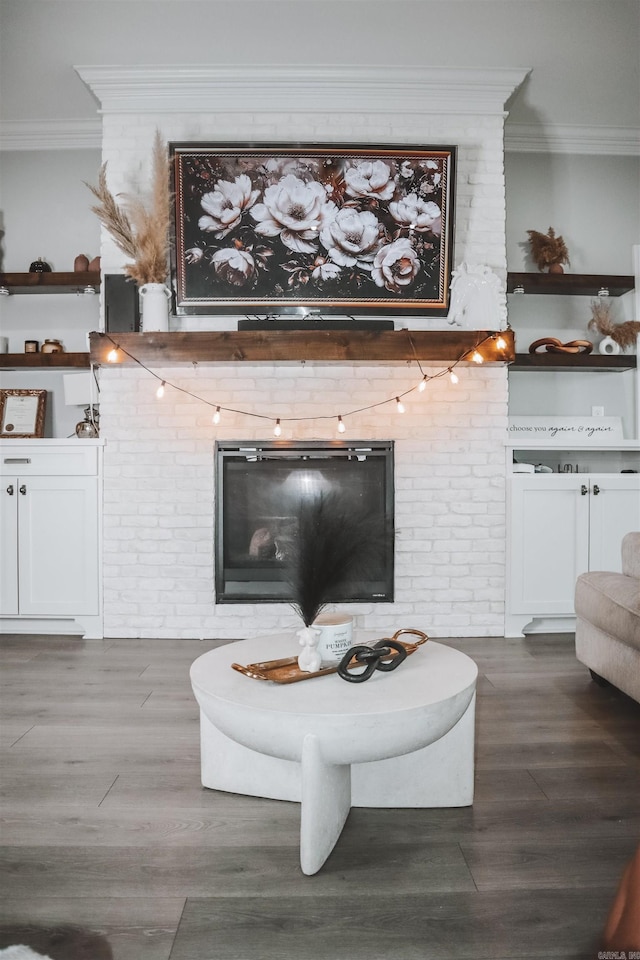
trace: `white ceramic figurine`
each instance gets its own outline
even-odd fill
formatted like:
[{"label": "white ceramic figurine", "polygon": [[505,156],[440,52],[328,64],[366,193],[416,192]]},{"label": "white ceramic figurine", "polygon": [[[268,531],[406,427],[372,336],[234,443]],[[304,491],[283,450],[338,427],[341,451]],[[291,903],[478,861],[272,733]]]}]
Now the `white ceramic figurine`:
[{"label": "white ceramic figurine", "polygon": [[320,654],[317,648],[319,636],[321,632],[319,629],[312,627],[304,627],[295,634],[299,637],[299,642],[303,649],[298,658],[298,665],[301,671],[311,673],[319,670],[322,662]]}]

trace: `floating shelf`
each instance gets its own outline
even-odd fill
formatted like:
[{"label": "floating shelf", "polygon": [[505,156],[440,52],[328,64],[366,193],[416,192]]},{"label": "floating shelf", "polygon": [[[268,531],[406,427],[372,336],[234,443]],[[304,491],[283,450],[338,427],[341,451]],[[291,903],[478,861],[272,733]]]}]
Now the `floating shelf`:
[{"label": "floating shelf", "polygon": [[71,352],[48,353],[34,353],[0,354],[0,369],[12,368],[90,368],[90,356],[88,352],[75,353]]},{"label": "floating shelf", "polygon": [[81,292],[87,287],[93,287],[97,292],[100,286],[101,279],[99,271],[72,272],[18,273],[0,273],[0,287],[5,287],[13,294],[67,294]]},{"label": "floating shelf", "polygon": [[[262,362],[307,361],[373,362],[418,360],[426,362],[450,363],[462,359],[495,332],[483,330],[461,331],[409,331],[401,330],[361,331],[242,331],[152,333],[90,334],[91,360],[102,365],[115,342],[139,361],[158,366],[179,363],[208,362]],[[515,354],[513,331],[500,331],[508,346],[500,352],[490,340],[484,345],[484,353],[486,362],[511,362]],[[133,363],[125,354],[121,354],[121,363]]]},{"label": "floating shelf", "polygon": [[[598,295],[612,297],[620,296],[634,289],[635,285],[635,276],[606,275],[529,273],[507,273],[507,293],[514,293],[597,297]],[[608,293],[600,293],[604,289]]]},{"label": "floating shelf", "polygon": [[510,371],[536,370],[559,371],[604,371],[608,372],[635,369],[637,365],[637,359],[636,355],[566,354],[542,353],[528,354],[517,354],[513,362],[510,366]]}]

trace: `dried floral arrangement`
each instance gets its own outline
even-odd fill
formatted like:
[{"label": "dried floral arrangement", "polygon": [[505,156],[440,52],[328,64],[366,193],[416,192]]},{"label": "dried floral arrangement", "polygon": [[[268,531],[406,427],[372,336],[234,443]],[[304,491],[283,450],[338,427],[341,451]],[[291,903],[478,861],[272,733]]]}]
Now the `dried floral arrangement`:
[{"label": "dried floral arrangement", "polygon": [[380,558],[383,547],[383,530],[370,516],[334,495],[321,495],[315,498],[301,500],[294,512],[296,519],[296,533],[290,548],[286,566],[292,593],[291,605],[306,627],[310,627],[327,604],[348,588],[350,584],[372,568]]},{"label": "dried floral arrangement", "polygon": [[527,230],[531,247],[531,256],[541,272],[546,268],[559,267],[562,273],[562,264],[570,264],[567,247],[562,236],[556,236],[554,230],[551,226],[546,234],[533,230]]},{"label": "dried floral arrangement", "polygon": [[124,266],[124,272],[140,285],[148,283],[165,283],[169,273],[170,188],[168,154],[157,130],[153,147],[151,185],[147,196],[140,197],[129,194],[119,194],[121,202],[109,190],[106,177],[107,163],[101,166],[97,186],[85,183],[99,202],[90,209],[95,213],[118,247],[132,261]]},{"label": "dried floral arrangement", "polygon": [[597,330],[601,334],[614,340],[624,350],[636,343],[636,338],[640,333],[640,321],[626,321],[618,324],[613,321],[611,314],[611,302],[602,300],[593,300],[591,304],[592,318],[588,324],[589,329]]}]

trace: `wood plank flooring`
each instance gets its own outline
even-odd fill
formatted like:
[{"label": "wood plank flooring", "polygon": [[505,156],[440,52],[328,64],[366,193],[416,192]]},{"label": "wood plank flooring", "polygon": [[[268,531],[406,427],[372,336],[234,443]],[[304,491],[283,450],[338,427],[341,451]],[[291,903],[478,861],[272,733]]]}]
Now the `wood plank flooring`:
[{"label": "wood plank flooring", "polygon": [[484,960],[596,960],[601,930],[622,870],[640,840],[640,706],[616,690],[596,686],[574,656],[572,636],[537,636],[521,640],[486,638],[442,641],[471,655],[478,664],[476,799],[472,808],[433,810],[352,810],[339,843],[320,874],[304,878],[298,865],[299,806],[205,790],[200,786],[198,713],[187,676],[191,661],[218,643],[210,641],[125,640],[85,641],[67,637],[0,636],[2,836],[0,890],[0,949],[21,942],[56,960]]}]

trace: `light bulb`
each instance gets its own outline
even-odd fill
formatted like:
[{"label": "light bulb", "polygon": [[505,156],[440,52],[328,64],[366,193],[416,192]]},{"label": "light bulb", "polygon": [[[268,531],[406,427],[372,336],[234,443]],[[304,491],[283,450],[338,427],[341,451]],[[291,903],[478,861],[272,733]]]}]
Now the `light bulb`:
[{"label": "light bulb", "polygon": [[109,352],[106,358],[108,363],[114,363],[118,361],[118,348],[114,346]]},{"label": "light bulb", "polygon": [[280,436],[282,431],[280,421],[279,417],[276,421],[276,423],[273,431],[275,436],[278,437]]},{"label": "light bulb", "polygon": [[452,384],[456,384],[459,382],[459,378],[455,372],[451,369],[449,369],[449,373],[451,382]]},{"label": "light bulb", "polygon": [[477,351],[479,350],[474,350],[472,354],[471,359],[474,363],[478,364],[482,364],[484,361],[482,355]]},{"label": "light bulb", "polygon": [[427,381],[427,377],[425,374],[424,376],[418,387],[418,391],[420,392],[424,392],[426,388]]},{"label": "light bulb", "polygon": [[405,408],[404,406],[398,397],[396,397],[396,405],[397,413],[401,414],[405,412]]},{"label": "light bulb", "polygon": [[217,406],[212,418],[213,425],[214,424],[219,424],[221,417],[220,408],[221,407]]},{"label": "light bulb", "polygon": [[156,392],[156,397],[159,399],[163,397],[165,392],[165,381],[162,381]]},{"label": "light bulb", "polygon": [[339,433],[344,433],[346,429],[346,428],[341,416],[338,416],[338,422],[337,429]]},{"label": "light bulb", "polygon": [[497,340],[496,341],[496,345],[497,349],[502,350],[506,349],[507,345],[507,343],[503,336],[498,336]]}]

